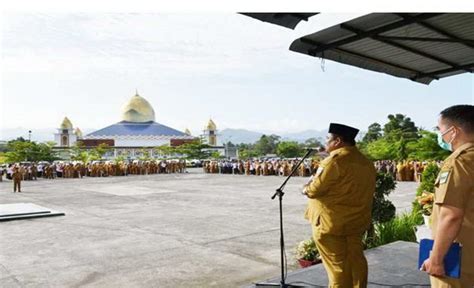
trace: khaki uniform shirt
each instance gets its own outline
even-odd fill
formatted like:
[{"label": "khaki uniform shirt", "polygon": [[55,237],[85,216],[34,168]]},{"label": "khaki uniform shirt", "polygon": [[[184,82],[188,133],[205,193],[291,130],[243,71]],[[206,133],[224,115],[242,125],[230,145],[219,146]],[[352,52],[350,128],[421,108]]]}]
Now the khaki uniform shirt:
[{"label": "khaki uniform shirt", "polygon": [[318,169],[312,180],[307,186],[305,190],[309,198],[308,204],[305,216],[321,233],[337,235],[347,235],[363,233],[370,226],[373,197],[375,190],[376,172],[373,163],[366,158],[355,146],[350,146],[341,148],[331,152],[329,157],[325,158],[320,164]]},{"label": "khaki uniform shirt", "polygon": [[456,242],[463,244],[462,253],[461,272],[474,281],[474,143],[466,143],[457,149],[445,160],[435,183],[435,204],[433,208],[432,223],[432,231],[433,239],[436,234],[438,221],[441,205],[443,204],[459,208],[464,210],[464,218]]}]

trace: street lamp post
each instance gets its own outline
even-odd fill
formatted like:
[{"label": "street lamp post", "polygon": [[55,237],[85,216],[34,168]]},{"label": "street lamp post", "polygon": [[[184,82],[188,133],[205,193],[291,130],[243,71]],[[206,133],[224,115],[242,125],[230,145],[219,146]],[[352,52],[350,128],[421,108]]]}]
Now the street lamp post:
[{"label": "street lamp post", "polygon": [[32,131],[30,129],[28,132],[29,136],[28,137],[29,142],[31,142],[31,135]]}]

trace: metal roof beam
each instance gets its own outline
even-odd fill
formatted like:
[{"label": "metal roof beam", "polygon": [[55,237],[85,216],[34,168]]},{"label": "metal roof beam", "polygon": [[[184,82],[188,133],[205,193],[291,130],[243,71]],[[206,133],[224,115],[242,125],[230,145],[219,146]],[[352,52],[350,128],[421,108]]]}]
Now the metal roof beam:
[{"label": "metal roof beam", "polygon": [[[395,47],[421,56],[447,65],[460,70],[464,70],[459,65],[455,63],[439,57],[410,47],[390,40],[384,39],[379,38],[378,35],[369,36],[370,38]],[[356,34],[363,34],[366,32],[359,29],[348,25],[344,23],[339,25],[341,28]],[[467,72],[471,72],[471,70],[466,70]]]},{"label": "metal roof beam", "polygon": [[452,43],[469,44],[474,46],[474,40],[466,39],[441,38],[420,37],[410,37],[390,36],[386,36],[378,35],[377,37],[381,39],[388,40],[410,41],[431,42]]},{"label": "metal roof beam", "polygon": [[432,78],[434,77],[439,78],[439,76],[437,75],[453,72],[460,70],[465,70],[471,72],[469,73],[473,73],[474,66],[474,62],[469,64],[459,66],[463,69],[450,68],[426,73],[422,73],[418,75],[415,77],[411,78],[411,80],[414,80],[426,77]]},{"label": "metal roof beam", "polygon": [[[404,70],[417,75],[423,74],[423,72],[410,68],[397,64],[365,55],[355,52],[340,48],[335,48],[334,50],[340,51],[340,52],[348,54],[373,61],[381,63],[388,66],[391,66],[398,69]],[[300,42],[301,41],[308,44],[315,45],[320,45],[322,44],[317,42],[311,39],[304,38],[300,38]],[[309,55],[317,57],[318,53],[308,50]],[[425,76],[436,80],[439,80],[439,78],[435,76],[429,77],[431,76]],[[323,54],[324,50],[323,52],[319,52],[319,54]],[[320,56],[324,59],[323,55]]]},{"label": "metal roof beam", "polygon": [[[422,21],[418,21],[417,24],[418,24],[437,33],[452,39],[456,40],[465,45],[471,48],[474,48],[474,45],[473,40],[468,40],[460,38],[457,36],[453,34],[447,32],[437,27],[433,26],[433,25]],[[405,19],[407,19],[407,15],[402,13],[396,13],[396,15]]]},{"label": "metal roof beam", "polygon": [[[353,36],[337,41],[331,43],[323,44],[312,50],[316,53],[326,50],[331,49],[350,43],[369,37],[392,30],[414,23],[431,18],[437,16],[444,14],[442,13],[423,13],[415,16],[409,16],[409,18],[402,18],[402,20],[383,26],[367,31],[363,34]],[[400,17],[402,16],[396,15]]]}]

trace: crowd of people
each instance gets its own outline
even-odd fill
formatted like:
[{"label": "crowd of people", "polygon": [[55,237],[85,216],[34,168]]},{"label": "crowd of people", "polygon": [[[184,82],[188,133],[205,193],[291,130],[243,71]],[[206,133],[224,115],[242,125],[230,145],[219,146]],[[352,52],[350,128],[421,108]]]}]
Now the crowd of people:
[{"label": "crowd of people", "polygon": [[37,178],[53,179],[56,178],[73,178],[94,177],[122,176],[133,175],[163,174],[178,173],[182,173],[186,172],[186,160],[163,160],[161,161],[135,161],[130,163],[122,162],[115,163],[113,162],[96,162],[84,164],[80,162],[67,162],[49,163],[45,162],[35,163],[19,163],[9,164],[4,167],[0,167],[0,182],[5,174],[7,179],[13,180],[15,172],[19,173],[21,180],[37,180]]},{"label": "crowd of people", "polygon": [[[34,163],[23,163],[9,164],[0,168],[0,182],[4,176],[11,181],[16,170],[19,174],[18,178],[22,180],[37,180],[38,177],[47,179],[62,178],[102,177],[115,176],[182,173],[186,172],[186,160],[163,160],[161,161],[135,161],[130,163],[122,162],[97,162],[84,164],[80,162],[60,162],[51,164],[46,162]],[[204,173],[267,176],[288,176],[300,159],[291,159],[247,160],[207,160],[202,163]],[[377,171],[390,174],[398,181],[415,181],[420,182],[422,173],[426,166],[432,162],[420,161],[406,161],[381,160],[373,162]],[[306,159],[297,170],[294,176],[300,176],[304,177],[312,175],[317,171],[320,159]],[[439,161],[435,164],[439,166],[443,163]]]},{"label": "crowd of people", "polygon": [[[251,175],[262,176],[268,176],[272,175],[283,176],[288,176],[291,172],[293,168],[299,161],[299,159],[274,159],[270,160],[218,160],[206,161],[202,164],[204,173],[219,174]],[[432,162],[424,161],[406,161],[384,160],[374,161],[374,165],[377,172],[387,173],[393,176],[396,181],[421,181],[421,176],[426,166]],[[295,176],[308,176],[312,175],[317,171],[320,159],[309,159],[304,161],[295,174]],[[439,166],[443,163],[439,160],[436,164]]]},{"label": "crowd of people", "polygon": [[[269,160],[231,160],[233,161],[225,160],[221,160],[205,161],[203,164],[203,169],[205,173],[220,174],[232,174],[245,175],[268,176],[272,175],[283,176],[288,176],[299,161],[298,159],[273,159]],[[294,175],[303,177],[313,175],[317,170],[319,161],[317,160],[308,159],[303,162]]]},{"label": "crowd of people", "polygon": [[443,162],[439,161],[434,162],[422,161],[405,161],[383,160],[373,162],[375,167],[378,172],[387,173],[393,176],[396,181],[412,181],[421,182],[422,173],[427,166],[431,163],[436,163],[440,168]]}]

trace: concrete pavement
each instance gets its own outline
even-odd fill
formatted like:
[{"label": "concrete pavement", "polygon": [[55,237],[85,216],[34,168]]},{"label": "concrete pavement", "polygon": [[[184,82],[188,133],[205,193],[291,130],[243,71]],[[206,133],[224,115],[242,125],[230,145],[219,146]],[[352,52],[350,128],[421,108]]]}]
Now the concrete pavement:
[{"label": "concrete pavement", "polygon": [[[0,223],[0,287],[9,287],[238,287],[279,274],[279,240],[278,201],[269,199],[284,178],[274,176],[262,177],[234,175],[215,175],[203,174],[200,169],[192,169],[186,174],[137,176],[119,177],[26,181],[22,183],[22,193],[12,194],[12,183],[8,181],[0,182],[0,203],[29,202],[66,213],[67,216],[7,222]],[[298,192],[307,178],[294,177],[287,186],[284,201],[284,214],[287,252],[290,271],[298,268],[293,256],[296,243],[312,236],[309,224],[302,218],[307,200]],[[399,209],[408,209],[414,197],[416,183],[399,183],[398,189],[391,198]]]}]

